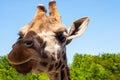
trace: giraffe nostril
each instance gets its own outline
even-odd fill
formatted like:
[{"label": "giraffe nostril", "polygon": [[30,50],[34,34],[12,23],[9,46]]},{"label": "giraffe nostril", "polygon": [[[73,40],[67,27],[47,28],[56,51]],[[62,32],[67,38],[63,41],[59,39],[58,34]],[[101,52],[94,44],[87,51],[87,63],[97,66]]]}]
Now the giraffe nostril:
[{"label": "giraffe nostril", "polygon": [[28,47],[32,47],[33,45],[33,41],[31,40],[27,40],[23,43]]}]

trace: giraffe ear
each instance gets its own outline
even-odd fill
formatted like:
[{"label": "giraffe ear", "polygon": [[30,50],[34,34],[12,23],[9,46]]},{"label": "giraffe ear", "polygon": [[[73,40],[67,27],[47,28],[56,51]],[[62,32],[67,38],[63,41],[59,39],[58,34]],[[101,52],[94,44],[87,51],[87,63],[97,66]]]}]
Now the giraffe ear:
[{"label": "giraffe ear", "polygon": [[84,17],[84,18],[79,19],[73,22],[72,26],[71,27],[68,31],[68,33],[67,44],[71,42],[72,39],[78,37],[82,35],[86,29],[89,21],[89,18],[88,17]]}]

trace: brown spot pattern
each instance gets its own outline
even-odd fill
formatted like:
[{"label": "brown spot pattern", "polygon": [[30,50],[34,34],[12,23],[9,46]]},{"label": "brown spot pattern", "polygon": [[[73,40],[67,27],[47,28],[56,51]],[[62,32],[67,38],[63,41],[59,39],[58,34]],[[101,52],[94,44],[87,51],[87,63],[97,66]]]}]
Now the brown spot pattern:
[{"label": "brown spot pattern", "polygon": [[48,71],[51,71],[53,69],[54,65],[55,64],[51,64]]},{"label": "brown spot pattern", "polygon": [[43,66],[47,66],[48,63],[46,62],[41,62],[39,63]]}]

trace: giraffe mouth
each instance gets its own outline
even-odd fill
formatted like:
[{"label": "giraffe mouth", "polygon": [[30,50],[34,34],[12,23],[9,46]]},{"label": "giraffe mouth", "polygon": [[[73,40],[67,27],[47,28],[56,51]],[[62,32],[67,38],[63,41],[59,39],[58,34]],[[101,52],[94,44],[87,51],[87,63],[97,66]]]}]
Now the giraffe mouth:
[{"label": "giraffe mouth", "polygon": [[29,58],[25,60],[20,62],[16,62],[12,61],[8,58],[9,63],[13,65],[19,65],[29,62],[31,60],[33,59],[31,58]]}]

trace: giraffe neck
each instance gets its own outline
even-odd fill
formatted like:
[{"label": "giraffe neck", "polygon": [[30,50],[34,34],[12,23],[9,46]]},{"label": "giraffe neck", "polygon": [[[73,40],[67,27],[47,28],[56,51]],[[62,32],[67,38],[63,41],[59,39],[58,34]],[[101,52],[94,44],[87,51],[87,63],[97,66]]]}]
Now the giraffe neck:
[{"label": "giraffe neck", "polygon": [[50,78],[50,80],[71,80],[70,77],[70,72],[68,67],[64,67],[66,68],[57,73],[56,72],[48,74]]}]

